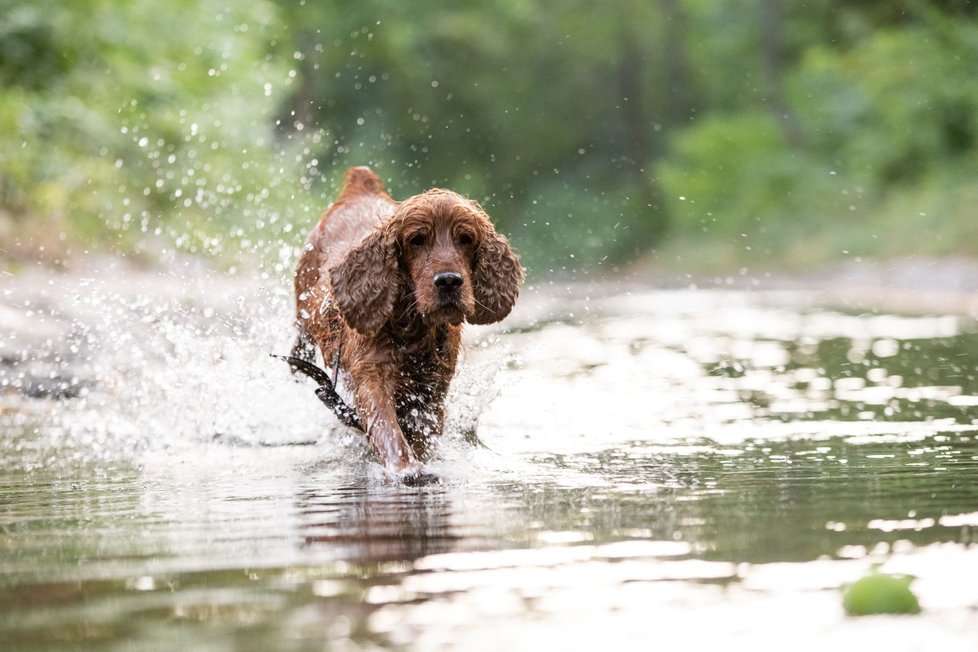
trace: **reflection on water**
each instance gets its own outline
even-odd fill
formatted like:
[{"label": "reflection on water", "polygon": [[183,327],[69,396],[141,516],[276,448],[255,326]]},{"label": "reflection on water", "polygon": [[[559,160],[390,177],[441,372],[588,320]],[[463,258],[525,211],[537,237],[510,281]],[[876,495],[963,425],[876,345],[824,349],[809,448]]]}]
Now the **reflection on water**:
[{"label": "reflection on water", "polygon": [[[205,302],[190,288],[149,302],[138,287],[121,290],[92,282],[85,296],[70,288],[45,295],[43,339],[22,330],[8,336],[0,374],[0,639],[3,649],[424,649],[647,648],[654,642],[751,645],[757,648],[848,649],[867,644],[895,649],[974,648],[978,638],[978,340],[972,322],[955,318],[846,314],[816,307],[799,295],[725,292],[605,292],[602,299],[553,299],[531,290],[509,333],[474,330],[453,395],[452,429],[435,464],[444,484],[412,489],[387,483],[357,437],[334,426],[306,385],[296,385],[267,353],[287,348],[288,305],[284,294],[234,286]],[[924,612],[917,617],[847,619],[838,589],[876,564],[890,572],[911,574]],[[6,310],[24,306],[8,292]],[[470,445],[472,428],[485,447]]]},{"label": "reflection on water", "polygon": [[303,538],[303,545],[311,549],[321,549],[369,564],[387,562],[411,561],[429,555],[455,550],[464,536],[452,527],[453,505],[450,497],[443,488],[436,487],[415,491],[391,488],[387,494],[380,496],[361,487],[344,487],[335,489],[309,489],[297,496],[296,507],[302,522],[299,529]]}]

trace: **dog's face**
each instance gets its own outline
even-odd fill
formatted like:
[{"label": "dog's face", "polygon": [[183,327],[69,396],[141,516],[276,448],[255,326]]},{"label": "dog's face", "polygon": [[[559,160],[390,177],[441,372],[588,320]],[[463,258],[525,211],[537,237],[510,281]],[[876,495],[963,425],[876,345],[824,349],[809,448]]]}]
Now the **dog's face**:
[{"label": "dog's face", "polygon": [[496,232],[484,211],[476,203],[450,191],[434,189],[401,202],[390,219],[349,253],[346,259],[331,272],[332,295],[343,317],[352,328],[364,334],[374,334],[391,318],[395,307],[406,297],[409,308],[417,312],[426,322],[459,324],[463,321],[482,324],[501,320],[510,312],[518,295],[524,272],[506,239]]},{"label": "dog's face", "polygon": [[433,191],[412,198],[402,203],[391,225],[401,268],[407,278],[412,296],[410,300],[425,320],[434,323],[446,322],[457,325],[476,311],[472,277],[475,254],[483,237],[480,221],[483,217],[473,203],[450,191]]}]

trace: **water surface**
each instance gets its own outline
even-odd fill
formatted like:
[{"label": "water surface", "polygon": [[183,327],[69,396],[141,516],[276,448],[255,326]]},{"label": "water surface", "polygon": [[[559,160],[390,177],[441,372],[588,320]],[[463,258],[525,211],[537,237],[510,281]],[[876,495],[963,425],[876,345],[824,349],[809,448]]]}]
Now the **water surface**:
[{"label": "water surface", "polygon": [[[269,352],[285,352],[290,344],[288,290],[190,270],[182,277],[125,278],[109,267],[85,277],[14,283],[1,294],[0,316],[15,327],[0,336],[0,638],[3,650],[107,649],[280,650],[363,649],[601,649],[744,644],[763,649],[976,649],[978,632],[978,333],[972,320],[945,315],[909,316],[831,309],[800,293],[653,290],[639,287],[530,287],[506,329],[469,329],[466,353],[452,391],[450,428],[434,466],[443,482],[413,489],[388,482],[356,435],[337,426],[306,384],[295,384]],[[912,576],[923,611],[919,616],[847,618],[839,589],[875,567]]]}]

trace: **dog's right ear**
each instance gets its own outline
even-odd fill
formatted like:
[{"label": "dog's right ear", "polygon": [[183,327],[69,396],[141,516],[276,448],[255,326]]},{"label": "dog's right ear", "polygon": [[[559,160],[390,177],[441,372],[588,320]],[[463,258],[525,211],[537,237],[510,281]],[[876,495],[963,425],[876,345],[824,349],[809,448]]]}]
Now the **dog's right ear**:
[{"label": "dog's right ear", "polygon": [[383,232],[379,230],[372,233],[350,252],[340,264],[331,270],[330,278],[333,300],[343,318],[350,327],[364,335],[375,335],[391,316],[398,291],[397,264],[395,249]]}]

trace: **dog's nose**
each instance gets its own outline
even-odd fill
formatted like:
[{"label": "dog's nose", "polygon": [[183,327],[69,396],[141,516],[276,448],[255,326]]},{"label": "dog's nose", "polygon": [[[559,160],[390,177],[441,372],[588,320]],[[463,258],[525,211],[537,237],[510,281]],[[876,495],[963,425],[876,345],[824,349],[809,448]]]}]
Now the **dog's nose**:
[{"label": "dog's nose", "polygon": [[433,281],[434,285],[442,292],[449,292],[456,289],[462,285],[463,281],[461,274],[454,272],[442,272],[435,275]]}]

